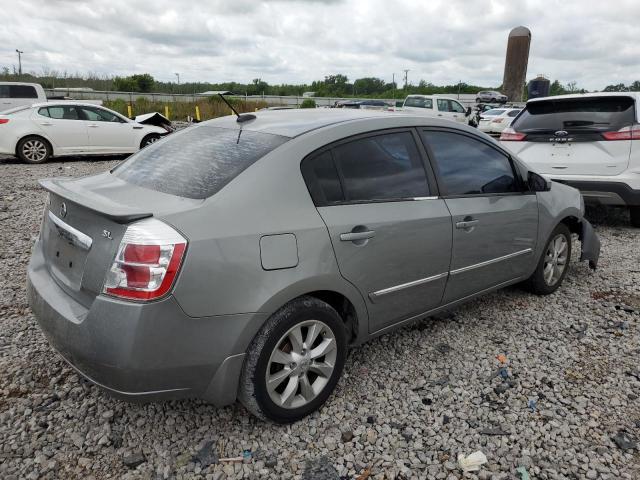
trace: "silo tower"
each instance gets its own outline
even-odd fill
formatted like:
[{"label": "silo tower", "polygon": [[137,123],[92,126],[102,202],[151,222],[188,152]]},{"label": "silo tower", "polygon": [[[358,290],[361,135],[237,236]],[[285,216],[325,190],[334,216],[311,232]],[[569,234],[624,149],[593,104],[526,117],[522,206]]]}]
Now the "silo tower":
[{"label": "silo tower", "polygon": [[531,38],[531,31],[522,25],[513,29],[509,33],[505,64],[503,82],[502,93],[508,96],[510,102],[521,102],[525,83],[528,61]]}]

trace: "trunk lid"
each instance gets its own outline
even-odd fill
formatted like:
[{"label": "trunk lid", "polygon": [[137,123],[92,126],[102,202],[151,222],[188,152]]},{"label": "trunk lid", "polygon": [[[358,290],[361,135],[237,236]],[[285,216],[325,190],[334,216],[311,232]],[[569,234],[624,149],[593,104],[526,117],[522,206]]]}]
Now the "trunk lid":
[{"label": "trunk lid", "polygon": [[89,308],[95,298],[102,290],[106,274],[111,266],[124,233],[131,222],[153,216],[158,217],[195,208],[201,205],[203,201],[181,198],[129,184],[108,173],[77,179],[47,179],[40,182],[43,187],[50,192],[49,203],[45,209],[40,238],[46,265],[53,279],[76,301]]},{"label": "trunk lid", "polygon": [[511,125],[515,132],[527,134],[523,141],[505,143],[506,146],[526,162],[534,166],[539,173],[563,175],[586,175],[607,176],[620,174],[628,168],[632,144],[632,140],[606,140],[602,133],[617,131],[623,128],[632,126],[636,120],[634,98],[627,96],[599,96],[593,97],[561,98],[529,102],[526,107]]}]

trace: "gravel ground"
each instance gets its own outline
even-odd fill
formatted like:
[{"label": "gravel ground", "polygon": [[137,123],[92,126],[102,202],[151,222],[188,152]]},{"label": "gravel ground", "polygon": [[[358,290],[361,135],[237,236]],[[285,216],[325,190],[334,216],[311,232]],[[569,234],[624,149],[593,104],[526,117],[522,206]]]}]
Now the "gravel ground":
[{"label": "gravel ground", "polygon": [[[476,478],[519,479],[516,469],[524,466],[531,478],[640,479],[640,460],[633,440],[640,435],[640,372],[637,361],[640,350],[640,230],[633,230],[619,211],[592,211],[602,243],[601,267],[593,274],[585,265],[573,263],[562,289],[547,298],[535,297],[514,287],[497,292],[440,317],[428,319],[380,338],[350,352],[344,375],[334,395],[319,413],[288,427],[258,422],[239,405],[218,409],[195,400],[137,405],[116,401],[80,378],[50,349],[27,306],[24,288],[26,263],[39,227],[45,196],[35,182],[41,177],[65,175],[76,176],[103,171],[118,161],[88,161],[81,159],[31,166],[0,158],[0,390],[0,479],[267,478],[335,479],[340,478]],[[463,474],[457,466],[457,455],[482,450],[489,461],[476,474]],[[245,463],[217,463],[219,458],[242,456],[245,451]]]}]

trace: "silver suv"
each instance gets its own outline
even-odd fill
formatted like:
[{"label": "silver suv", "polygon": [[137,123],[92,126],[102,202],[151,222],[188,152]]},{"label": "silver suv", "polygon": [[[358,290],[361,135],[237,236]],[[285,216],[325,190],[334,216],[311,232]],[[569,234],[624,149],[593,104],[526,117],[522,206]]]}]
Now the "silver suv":
[{"label": "silver suv", "polygon": [[508,100],[508,96],[504,95],[497,91],[479,91],[476,98],[476,103],[506,103]]},{"label": "silver suv", "polygon": [[472,128],[433,118],[343,109],[257,112],[255,117],[226,117],[206,122],[174,134],[142,150],[111,171],[78,179],[51,179],[40,182],[51,194],[28,269],[28,302],[50,342],[77,371],[116,396],[130,400],[199,397],[220,406],[239,400],[254,414],[278,422],[293,422],[320,407],[333,391],[345,363],[347,349],[395,328],[504,286],[522,282],[539,295],[553,292],[562,284],[571,256],[571,233],[581,237],[583,256],[595,268],[600,243],[585,218],[578,190],[546,181],[485,135]]}]

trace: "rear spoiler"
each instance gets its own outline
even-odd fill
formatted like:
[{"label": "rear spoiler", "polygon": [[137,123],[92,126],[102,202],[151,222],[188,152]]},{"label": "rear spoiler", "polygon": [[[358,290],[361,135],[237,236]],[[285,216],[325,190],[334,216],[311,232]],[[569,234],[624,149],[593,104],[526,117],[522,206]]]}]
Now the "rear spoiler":
[{"label": "rear spoiler", "polygon": [[39,180],[41,187],[50,192],[72,202],[99,214],[117,223],[124,224],[137,220],[154,216],[151,212],[144,211],[113,202],[105,198],[94,194],[89,195],[80,187],[72,181],[72,178],[52,178]]}]

